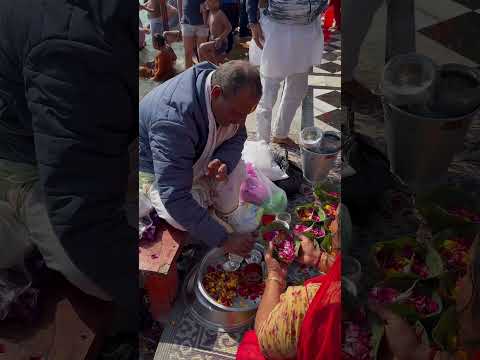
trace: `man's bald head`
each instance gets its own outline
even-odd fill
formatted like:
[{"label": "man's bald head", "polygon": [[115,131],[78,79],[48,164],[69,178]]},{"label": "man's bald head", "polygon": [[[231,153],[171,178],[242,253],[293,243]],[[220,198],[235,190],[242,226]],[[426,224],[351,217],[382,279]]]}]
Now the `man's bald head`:
[{"label": "man's bald head", "polygon": [[260,99],[262,95],[262,87],[260,79],[260,74],[258,68],[246,61],[240,60],[234,60],[223,64],[218,67],[213,74],[211,82],[212,87],[219,86],[222,90],[225,97],[229,98],[238,94],[240,90],[247,89],[253,97]]}]

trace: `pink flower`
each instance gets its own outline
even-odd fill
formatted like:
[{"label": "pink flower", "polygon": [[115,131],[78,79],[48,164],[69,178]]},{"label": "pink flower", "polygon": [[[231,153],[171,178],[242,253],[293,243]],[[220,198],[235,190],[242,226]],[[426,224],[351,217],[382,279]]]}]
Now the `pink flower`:
[{"label": "pink flower", "polygon": [[316,239],[323,238],[326,234],[324,229],[322,225],[318,223],[314,223],[313,225],[309,226],[307,226],[303,224],[297,224],[294,228],[294,233],[298,235],[311,235]]},{"label": "pink flower", "polygon": [[276,231],[270,231],[263,234],[263,238],[264,240],[269,242],[273,240],[273,239],[277,237],[278,233],[278,231],[274,230]]},{"label": "pink flower", "polygon": [[466,209],[458,208],[454,208],[447,211],[452,215],[456,215],[454,216],[462,217],[464,220],[475,223],[480,223],[480,215]]},{"label": "pink flower", "polygon": [[398,290],[391,288],[386,288],[374,287],[370,292],[368,298],[369,296],[369,301],[373,303],[386,304],[390,304],[395,302],[400,293]]},{"label": "pink flower", "polygon": [[343,333],[342,356],[343,359],[356,360],[364,360],[370,359],[370,354],[372,350],[371,341],[371,334],[369,329],[365,324],[361,324],[361,325],[351,321],[343,321]]},{"label": "pink flower", "polygon": [[416,311],[421,315],[426,316],[433,314],[439,310],[439,304],[430,297],[428,297],[424,295],[415,295],[410,298],[409,298],[407,302],[412,305],[415,306]]},{"label": "pink flower", "polygon": [[291,241],[284,241],[278,249],[278,255],[280,259],[286,263],[290,263],[294,261],[296,255],[295,252],[295,247],[293,242]]},{"label": "pink flower", "polygon": [[294,228],[294,233],[297,234],[302,234],[308,231],[310,227],[306,225],[302,224],[296,224]]}]

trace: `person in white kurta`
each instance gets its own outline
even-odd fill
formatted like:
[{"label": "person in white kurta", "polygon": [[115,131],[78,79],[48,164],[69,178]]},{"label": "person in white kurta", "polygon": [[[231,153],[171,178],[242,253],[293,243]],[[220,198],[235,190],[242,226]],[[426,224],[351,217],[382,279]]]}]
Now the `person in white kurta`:
[{"label": "person in white kurta", "polygon": [[[311,67],[321,63],[323,51],[323,35],[320,14],[328,7],[328,0],[319,0],[307,2],[299,0],[271,0],[258,21],[258,0],[247,0],[247,10],[253,39],[255,43],[262,51],[260,58],[260,70],[263,88],[263,95],[257,108],[256,119],[258,140],[264,140],[269,143],[273,134],[273,142],[291,145],[295,144],[288,136],[294,116],[307,92],[308,86],[308,74]],[[278,113],[275,120],[272,133],[272,111],[275,104],[282,81],[284,81],[284,86]]]}]

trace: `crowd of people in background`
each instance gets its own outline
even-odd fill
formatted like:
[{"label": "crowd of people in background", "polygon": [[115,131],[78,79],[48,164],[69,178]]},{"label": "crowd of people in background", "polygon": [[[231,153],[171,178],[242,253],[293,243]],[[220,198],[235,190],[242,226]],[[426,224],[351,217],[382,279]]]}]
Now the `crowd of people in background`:
[{"label": "crowd of people in background", "polygon": [[[224,62],[228,54],[234,46],[235,40],[235,34],[240,24],[239,37],[247,37],[251,35],[248,25],[248,19],[246,11],[246,0],[153,0],[149,0],[139,6],[140,11],[147,11],[149,24],[143,24],[139,17],[139,49],[142,50],[146,45],[146,36],[151,35],[154,46],[159,35],[163,35],[167,45],[177,42],[183,42],[186,69],[190,68],[195,62],[209,61],[217,65]],[[140,76],[161,80],[154,76],[152,71],[144,69],[149,66],[145,63],[140,70]]]}]

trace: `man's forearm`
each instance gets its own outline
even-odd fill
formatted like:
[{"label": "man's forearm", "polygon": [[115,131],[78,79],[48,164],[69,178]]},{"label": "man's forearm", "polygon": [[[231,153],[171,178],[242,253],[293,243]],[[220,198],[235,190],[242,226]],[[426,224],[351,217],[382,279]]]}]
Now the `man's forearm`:
[{"label": "man's forearm", "polygon": [[179,16],[179,20],[181,20],[183,16],[183,0],[177,0],[177,9]]},{"label": "man's forearm", "polygon": [[183,199],[174,200],[165,202],[165,207],[171,217],[188,232],[191,237],[195,240],[203,242],[211,248],[221,246],[227,238],[227,233],[224,227],[214,220],[209,214],[207,209],[201,207],[190,194],[183,196]]}]

